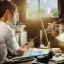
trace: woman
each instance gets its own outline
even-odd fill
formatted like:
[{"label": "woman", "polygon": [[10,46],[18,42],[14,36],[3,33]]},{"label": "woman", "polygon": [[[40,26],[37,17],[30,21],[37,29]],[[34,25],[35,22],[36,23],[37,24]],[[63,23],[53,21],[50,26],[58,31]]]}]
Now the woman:
[{"label": "woman", "polygon": [[25,44],[21,47],[23,48],[19,47],[19,46],[17,42],[16,41],[15,36],[13,31],[10,27],[10,26],[6,24],[7,21],[11,22],[13,19],[16,7],[12,2],[8,1],[3,1],[1,2],[0,3],[0,64],[2,64],[6,57],[7,53],[7,49],[9,49],[12,53],[15,52],[16,52],[20,55],[21,55],[28,49],[28,45]]}]

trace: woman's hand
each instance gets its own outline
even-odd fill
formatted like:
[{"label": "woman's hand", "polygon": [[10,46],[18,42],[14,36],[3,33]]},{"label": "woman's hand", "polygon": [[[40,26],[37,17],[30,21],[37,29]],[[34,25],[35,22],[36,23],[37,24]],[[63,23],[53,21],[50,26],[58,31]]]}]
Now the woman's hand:
[{"label": "woman's hand", "polygon": [[21,46],[21,50],[22,49],[28,50],[29,48],[29,43],[28,42],[24,44]]},{"label": "woman's hand", "polygon": [[27,51],[29,48],[29,43],[26,43],[22,45],[18,51],[17,50],[18,55],[23,55],[25,51]]}]

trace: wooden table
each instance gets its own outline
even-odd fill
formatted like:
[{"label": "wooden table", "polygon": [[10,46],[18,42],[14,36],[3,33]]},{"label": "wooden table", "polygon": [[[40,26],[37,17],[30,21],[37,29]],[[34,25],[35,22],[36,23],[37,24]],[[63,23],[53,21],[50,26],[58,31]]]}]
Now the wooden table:
[{"label": "wooden table", "polygon": [[32,64],[32,61],[27,61],[29,62],[18,63],[19,64]]}]

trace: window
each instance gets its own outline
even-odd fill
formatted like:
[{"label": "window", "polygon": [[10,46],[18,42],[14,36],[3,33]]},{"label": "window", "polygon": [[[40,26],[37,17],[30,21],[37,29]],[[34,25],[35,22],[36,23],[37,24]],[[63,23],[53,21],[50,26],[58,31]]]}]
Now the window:
[{"label": "window", "polygon": [[54,18],[58,17],[58,0],[27,0],[27,5],[26,18],[35,18],[48,17]]}]

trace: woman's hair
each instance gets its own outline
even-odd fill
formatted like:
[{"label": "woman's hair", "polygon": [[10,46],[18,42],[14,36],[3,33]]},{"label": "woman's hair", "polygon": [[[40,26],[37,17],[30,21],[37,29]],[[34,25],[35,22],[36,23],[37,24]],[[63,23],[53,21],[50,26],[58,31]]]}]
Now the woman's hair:
[{"label": "woman's hair", "polygon": [[15,12],[16,6],[16,5],[9,1],[3,0],[5,1],[0,2],[0,18],[3,16],[7,8],[8,9],[11,11],[14,10]]}]

